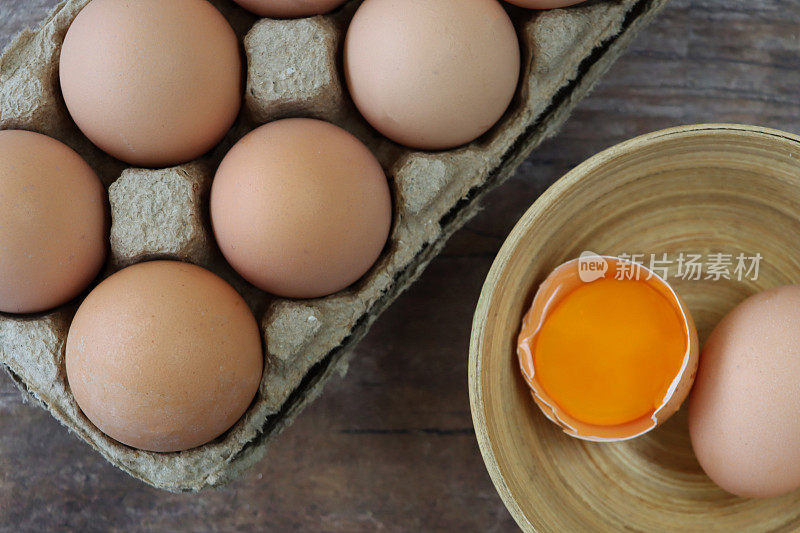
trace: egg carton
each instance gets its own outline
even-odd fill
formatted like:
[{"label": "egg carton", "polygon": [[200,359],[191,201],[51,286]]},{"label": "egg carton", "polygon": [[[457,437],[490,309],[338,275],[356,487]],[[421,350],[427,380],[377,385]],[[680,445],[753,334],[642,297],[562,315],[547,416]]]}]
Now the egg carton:
[{"label": "egg carton", "polygon": [[[296,20],[257,19],[228,0],[212,1],[229,20],[242,41],[248,64],[243,112],[223,142],[201,160],[169,169],[133,169],[99,151],[79,131],[69,116],[59,89],[58,62],[62,40],[73,19],[89,0],[68,0],[58,5],[37,30],[22,32],[0,57],[0,129],[26,129],[49,135],[70,145],[90,163],[108,188],[112,221],[109,259],[100,279],[136,261],[168,257],[201,265],[224,277],[242,294],[258,318],[265,342],[265,370],[257,396],[243,418],[223,436],[201,447],[177,453],[155,453],[132,449],[105,436],[82,414],[71,393],[65,374],[64,349],[69,326],[81,298],[52,312],[35,316],[0,316],[0,361],[19,388],[42,404],[52,415],[116,466],[155,487],[172,491],[194,491],[228,482],[264,456],[268,445],[321,391],[323,385],[334,373],[344,372],[353,348],[378,316],[419,274],[442,248],[446,239],[477,212],[479,199],[490,189],[506,179],[531,150],[557,130],[577,101],[583,97],[633,37],[658,11],[667,0],[607,0],[559,10],[535,12],[508,7],[522,41],[523,78],[510,109],[492,130],[470,145],[446,152],[425,152],[405,149],[378,135],[359,115],[343,87],[340,56],[346,28],[359,2],[354,0],[330,15]],[[208,209],[210,184],[219,161],[237,140],[261,123],[290,116],[314,117],[334,122],[356,135],[372,149],[385,169],[394,194],[394,224],[390,239],[379,261],[361,281],[339,293],[315,300],[290,300],[273,297],[250,286],[226,264],[211,234]]]}]

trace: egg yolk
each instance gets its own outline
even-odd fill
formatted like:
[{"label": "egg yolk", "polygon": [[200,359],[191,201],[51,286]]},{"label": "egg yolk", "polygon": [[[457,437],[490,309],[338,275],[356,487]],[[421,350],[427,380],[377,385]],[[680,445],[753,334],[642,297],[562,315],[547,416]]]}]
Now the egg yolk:
[{"label": "egg yolk", "polygon": [[534,348],[534,364],[537,378],[547,394],[566,413],[584,423],[607,426],[623,424],[653,413],[662,403],[674,378],[679,374],[687,347],[686,332],[676,302],[670,300],[645,280],[601,279],[581,286],[566,295],[546,317],[538,333]]}]

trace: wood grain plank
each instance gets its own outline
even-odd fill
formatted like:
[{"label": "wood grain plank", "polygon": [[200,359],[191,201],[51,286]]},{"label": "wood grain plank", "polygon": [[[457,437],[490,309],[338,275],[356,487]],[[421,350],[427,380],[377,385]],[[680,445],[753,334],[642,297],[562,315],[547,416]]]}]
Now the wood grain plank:
[{"label": "wood grain plank", "polygon": [[[800,132],[800,0],[674,0],[637,40],[590,96],[580,104],[560,135],[533,153],[509,182],[489,195],[482,213],[454,237],[417,283],[384,314],[358,348],[347,379],[330,382],[323,399],[312,405],[269,451],[268,458],[240,480],[223,489],[195,495],[171,495],[151,489],[122,474],[64,430],[42,409],[22,403],[16,389],[4,374],[0,380],[0,530],[82,529],[88,531],[193,529],[229,531],[258,529],[331,531],[515,531],[515,527],[486,474],[471,428],[467,391],[466,363],[471,317],[484,277],[507,232],[538,195],[562,174],[596,152],[635,135],[679,124],[703,122],[743,122]],[[0,5],[0,46],[5,46],[17,30],[42,18],[55,0],[4,0]]]}]

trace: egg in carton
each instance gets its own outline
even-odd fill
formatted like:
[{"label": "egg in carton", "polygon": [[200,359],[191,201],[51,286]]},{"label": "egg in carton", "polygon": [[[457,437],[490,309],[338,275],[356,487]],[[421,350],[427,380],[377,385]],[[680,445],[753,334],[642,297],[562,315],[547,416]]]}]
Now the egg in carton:
[{"label": "egg in carton", "polygon": [[[29,129],[61,140],[81,154],[108,187],[112,221],[109,258],[101,279],[130,264],[154,258],[171,258],[201,265],[224,277],[242,294],[259,320],[265,345],[265,369],[257,395],[245,415],[221,437],[196,449],[173,453],[156,453],[132,449],[105,436],[81,413],[69,389],[64,365],[64,348],[69,326],[81,298],[52,312],[34,316],[0,316],[0,361],[19,388],[42,404],[51,414],[115,465],[152,486],[172,491],[195,491],[232,480],[264,456],[268,445],[320,392],[325,382],[336,373],[344,373],[353,348],[380,313],[418,276],[452,234],[477,212],[479,200],[486,192],[507,178],[532,149],[556,131],[577,101],[584,96],[633,37],[663,6],[667,0],[608,0],[565,9],[537,12],[508,7],[522,43],[523,77],[511,107],[496,126],[470,145],[449,151],[427,152],[405,149],[378,135],[360,116],[343,87],[340,56],[346,28],[360,2],[352,1],[330,15],[291,20],[258,19],[227,0],[213,0],[242,40],[247,59],[245,106],[233,128],[215,150],[197,161],[167,169],[131,169],[92,146],[71,120],[60,92],[58,74],[60,48],[70,23],[89,0],[68,0],[59,4],[38,29],[21,33],[0,58],[0,129]],[[213,239],[209,218],[209,191],[216,166],[235,142],[260,124],[282,118],[299,116],[320,118],[338,124],[360,138],[375,153],[388,175],[394,196],[394,223],[389,242],[375,266],[358,283],[336,294],[310,301],[275,298],[249,285],[227,265]]]}]

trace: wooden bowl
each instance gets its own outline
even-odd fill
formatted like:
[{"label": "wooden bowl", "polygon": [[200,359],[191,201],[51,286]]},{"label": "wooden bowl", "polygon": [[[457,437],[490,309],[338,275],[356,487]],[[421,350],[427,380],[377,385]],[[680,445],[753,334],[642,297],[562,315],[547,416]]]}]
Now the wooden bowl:
[{"label": "wooden bowl", "polygon": [[[501,498],[524,531],[753,531],[794,530],[800,527],[800,491],[778,498],[764,500],[740,499],[721,490],[706,477],[691,450],[684,408],[656,430],[633,440],[617,443],[591,443],[567,436],[538,410],[520,373],[514,347],[522,318],[539,284],[556,266],[587,251],[610,255],[642,253],[673,260],[668,280],[691,309],[702,341],[725,313],[750,294],[775,286],[800,282],[800,136],[757,127],[730,125],[699,125],[670,129],[636,138],[600,153],[571,171],[540,197],[517,224],[500,251],[487,278],[475,314],[470,348],[469,383],[473,420],[484,460]],[[709,254],[762,255],[757,280],[752,272],[739,281],[730,267],[731,279],[680,280],[676,266],[681,253],[703,255],[705,265],[719,262]]]}]

